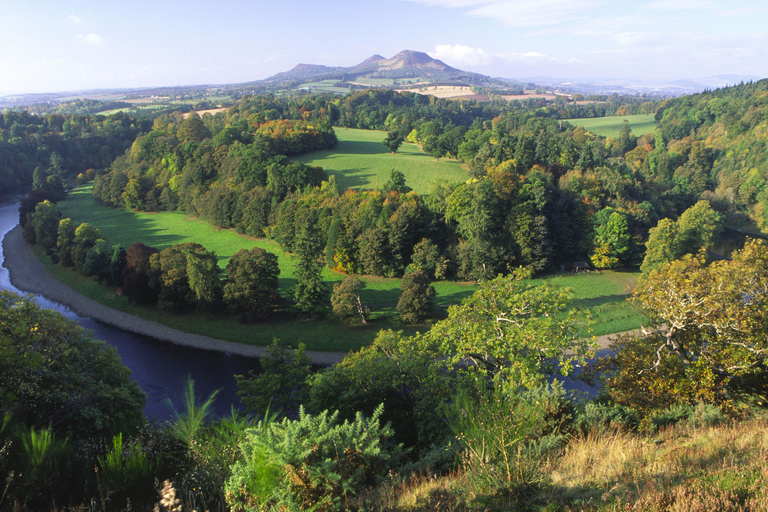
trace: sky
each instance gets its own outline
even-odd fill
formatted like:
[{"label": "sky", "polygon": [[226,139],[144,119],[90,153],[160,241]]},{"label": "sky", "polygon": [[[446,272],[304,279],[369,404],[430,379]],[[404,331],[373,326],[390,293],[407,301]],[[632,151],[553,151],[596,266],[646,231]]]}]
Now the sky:
[{"label": "sky", "polygon": [[237,83],[263,79],[301,63],[350,67],[377,53],[388,59],[403,50],[422,51],[454,67],[493,76],[522,80],[543,75],[564,80],[584,78],[619,78],[650,81],[689,79],[726,75],[768,76],[768,2],[757,0],[275,0],[133,0],[127,3],[110,0],[0,0],[0,95],[95,89]]}]

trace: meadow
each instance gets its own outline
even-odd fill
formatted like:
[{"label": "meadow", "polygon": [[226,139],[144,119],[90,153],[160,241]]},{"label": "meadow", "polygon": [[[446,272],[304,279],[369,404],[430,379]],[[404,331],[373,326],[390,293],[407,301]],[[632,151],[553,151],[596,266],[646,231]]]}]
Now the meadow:
[{"label": "meadow", "polygon": [[597,135],[612,138],[616,138],[620,135],[625,119],[629,124],[632,134],[638,137],[648,133],[652,133],[656,128],[658,124],[653,115],[638,114],[640,115],[618,116],[595,118],[567,119],[567,121],[574,126],[580,126],[589,131]]},{"label": "meadow", "polygon": [[438,160],[424,153],[418,145],[404,142],[396,154],[392,154],[382,143],[388,133],[384,131],[354,129],[334,127],[339,143],[336,148],[330,150],[316,151],[294,158],[294,160],[310,165],[321,166],[329,175],[333,175],[340,189],[370,190],[383,186],[389,178],[392,169],[396,169],[406,176],[406,184],[419,194],[427,194],[432,184],[439,178],[452,182],[468,180],[467,172],[458,161],[443,159]]},{"label": "meadow", "polygon": [[[42,258],[56,277],[83,294],[115,309],[146,318],[182,330],[237,342],[258,345],[267,345],[276,337],[289,346],[304,342],[310,350],[345,352],[370,344],[380,329],[401,329],[408,333],[428,330],[431,324],[400,325],[395,309],[400,293],[400,278],[363,277],[362,300],[372,308],[371,322],[367,325],[348,325],[333,318],[330,314],[314,322],[298,322],[289,310],[277,314],[272,321],[260,323],[256,330],[253,325],[238,324],[221,315],[171,315],[158,309],[133,305],[110,289],[99,285],[91,279],[80,276],[70,269],[50,264],[47,258]],[[290,297],[295,282],[293,256],[285,251],[274,241],[243,236],[233,231],[215,228],[206,222],[180,213],[149,213],[96,205],[91,194],[92,185],[77,187],[58,205],[64,219],[68,217],[79,223],[87,222],[98,228],[104,238],[126,248],[137,241],[162,249],[178,243],[197,242],[216,253],[222,273],[232,255],[239,250],[260,247],[277,255],[280,269],[279,292],[283,297]],[[590,310],[595,322],[591,334],[602,335],[638,328],[641,318],[625,301],[636,281],[637,273],[608,271],[577,275],[567,274],[549,277],[551,283],[574,289],[574,305]],[[446,317],[448,307],[471,295],[479,287],[474,283],[440,281],[434,283],[436,294],[435,320]],[[325,268],[323,277],[329,289],[345,276]]]}]

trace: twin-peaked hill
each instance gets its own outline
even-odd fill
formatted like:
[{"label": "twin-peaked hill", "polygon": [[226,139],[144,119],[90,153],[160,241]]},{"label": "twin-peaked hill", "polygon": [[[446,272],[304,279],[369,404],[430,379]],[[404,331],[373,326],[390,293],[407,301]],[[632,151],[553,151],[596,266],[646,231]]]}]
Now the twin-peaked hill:
[{"label": "twin-peaked hill", "polygon": [[395,79],[422,78],[448,82],[461,82],[471,85],[508,85],[507,83],[479,74],[460,70],[452,67],[422,52],[406,50],[401,52],[389,59],[377,54],[370,57],[357,65],[349,67],[331,67],[322,65],[306,64],[300,64],[289,71],[279,73],[264,80],[265,83],[278,83],[283,82],[317,80],[335,78],[346,81],[353,81],[360,78],[382,78]]}]

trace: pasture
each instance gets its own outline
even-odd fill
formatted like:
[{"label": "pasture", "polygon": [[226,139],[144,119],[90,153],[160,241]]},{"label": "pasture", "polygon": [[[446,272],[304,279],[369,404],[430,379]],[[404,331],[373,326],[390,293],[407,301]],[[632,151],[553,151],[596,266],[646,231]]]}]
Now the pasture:
[{"label": "pasture", "polygon": [[342,190],[348,189],[367,190],[382,187],[388,180],[392,169],[396,169],[405,175],[407,185],[420,194],[428,193],[433,182],[439,178],[450,182],[465,181],[469,178],[460,162],[446,159],[438,160],[424,153],[418,145],[404,142],[396,154],[391,154],[382,143],[388,133],[381,131],[344,128],[334,127],[339,143],[335,149],[312,152],[292,159],[309,165],[320,166],[330,175],[335,176],[336,182]]},{"label": "pasture", "polygon": [[[371,322],[367,325],[347,325],[326,314],[324,318],[311,322],[297,322],[287,307],[272,320],[254,325],[239,324],[220,314],[202,315],[198,314],[174,315],[149,307],[135,306],[109,288],[100,286],[91,279],[79,275],[71,269],[51,264],[49,258],[42,258],[56,277],[81,293],[112,308],[155,321],[177,329],[247,344],[266,346],[275,338],[294,346],[303,341],[309,350],[345,352],[370,344],[380,329],[402,329],[408,334],[429,329],[430,323],[408,326],[399,325],[395,308],[400,292],[400,278],[361,277],[365,285],[360,296],[372,309]],[[88,222],[99,229],[103,237],[113,243],[127,247],[137,241],[162,249],[174,244],[194,241],[215,252],[222,270],[235,252],[257,246],[276,254],[280,268],[279,291],[283,297],[290,298],[295,279],[293,271],[294,259],[275,242],[243,236],[231,230],[218,229],[201,220],[188,217],[182,213],[146,213],[95,205],[91,194],[92,186],[81,186],[70,193],[66,200],[59,203],[63,218],[69,217],[79,223]],[[602,272],[579,275],[565,274],[546,278],[552,283],[574,289],[574,306],[590,310],[595,322],[591,334],[602,335],[638,328],[641,317],[625,303],[625,299],[634,286],[638,274],[626,272]],[[459,303],[478,289],[475,283],[441,281],[433,283],[436,290],[436,319],[444,318],[450,305]],[[330,290],[333,284],[342,280],[344,276],[325,268],[324,279]]]},{"label": "pasture", "polygon": [[575,126],[580,126],[588,131],[598,135],[611,138],[619,138],[625,119],[629,124],[632,134],[638,137],[648,133],[652,133],[656,128],[658,124],[653,115],[639,114],[640,115],[620,116],[616,116],[596,118],[568,119],[565,121]]}]

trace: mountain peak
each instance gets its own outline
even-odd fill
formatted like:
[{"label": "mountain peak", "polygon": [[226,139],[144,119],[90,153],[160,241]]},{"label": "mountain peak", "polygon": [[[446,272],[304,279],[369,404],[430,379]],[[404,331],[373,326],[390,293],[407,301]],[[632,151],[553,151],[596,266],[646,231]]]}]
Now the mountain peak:
[{"label": "mountain peak", "polygon": [[464,78],[473,74],[464,72],[451,67],[439,60],[430,57],[427,53],[410,50],[404,50],[391,58],[387,59],[378,54],[373,55],[354,67],[330,67],[321,65],[305,64],[299,64],[290,71],[277,74],[267,79],[266,82],[272,82],[288,80],[309,80],[321,77],[348,77],[345,79],[352,79],[362,76],[368,76],[374,78],[388,78],[439,77],[445,80],[453,80],[460,76]]}]

